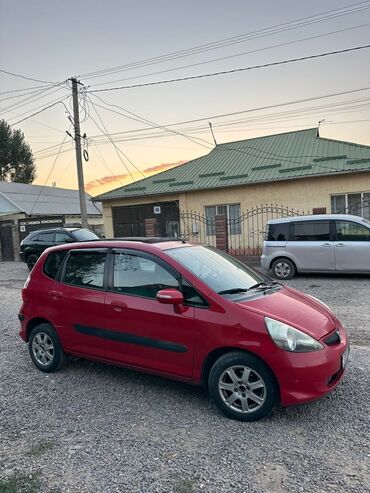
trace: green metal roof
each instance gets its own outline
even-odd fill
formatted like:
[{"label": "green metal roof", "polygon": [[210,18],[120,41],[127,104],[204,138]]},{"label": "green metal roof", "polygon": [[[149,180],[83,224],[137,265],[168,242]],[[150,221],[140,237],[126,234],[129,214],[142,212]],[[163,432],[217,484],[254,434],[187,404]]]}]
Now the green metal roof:
[{"label": "green metal roof", "polygon": [[139,181],[102,194],[93,199],[101,201],[115,199],[149,196],[227,187],[308,177],[370,170],[370,147],[358,144],[318,137],[316,128],[266,136],[240,141],[219,144],[206,155]]}]

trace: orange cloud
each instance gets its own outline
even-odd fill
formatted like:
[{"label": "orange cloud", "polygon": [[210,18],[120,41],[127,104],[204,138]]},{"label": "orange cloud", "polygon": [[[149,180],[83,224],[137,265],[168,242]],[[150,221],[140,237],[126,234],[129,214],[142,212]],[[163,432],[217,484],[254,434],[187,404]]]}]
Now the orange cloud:
[{"label": "orange cloud", "polygon": [[[107,185],[114,183],[118,186],[123,184],[124,185],[132,182],[132,177],[127,173],[124,174],[107,176],[97,179],[91,181],[85,184],[85,192],[91,192],[92,190],[99,189],[99,193],[103,193],[102,189],[107,187]],[[174,163],[163,163],[144,169],[143,173],[149,176],[160,172],[180,165],[187,161],[180,160]],[[142,176],[137,172],[133,172],[132,175],[135,178],[142,179]]]}]

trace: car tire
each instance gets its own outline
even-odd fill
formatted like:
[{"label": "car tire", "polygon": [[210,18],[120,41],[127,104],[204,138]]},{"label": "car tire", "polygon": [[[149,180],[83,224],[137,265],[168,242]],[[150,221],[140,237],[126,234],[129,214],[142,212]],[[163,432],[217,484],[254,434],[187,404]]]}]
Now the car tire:
[{"label": "car tire", "polygon": [[265,418],[270,415],[279,400],[279,391],[277,382],[275,376],[266,364],[257,357],[249,353],[239,352],[231,352],[223,355],[215,362],[210,372],[208,382],[208,387],[210,395],[216,405],[223,414],[233,419],[250,422],[259,420]]},{"label": "car tire", "polygon": [[271,271],[274,277],[280,280],[288,280],[293,278],[296,273],[296,268],[293,262],[286,258],[278,258],[273,262],[271,267]]},{"label": "car tire", "polygon": [[57,335],[53,327],[47,323],[43,323],[38,325],[31,331],[28,342],[29,352],[32,360],[36,367],[43,372],[50,373],[60,370],[64,365],[66,361],[66,357]]},{"label": "car tire", "polygon": [[31,272],[33,268],[37,261],[39,257],[35,254],[29,254],[27,257],[26,262],[28,267]]}]

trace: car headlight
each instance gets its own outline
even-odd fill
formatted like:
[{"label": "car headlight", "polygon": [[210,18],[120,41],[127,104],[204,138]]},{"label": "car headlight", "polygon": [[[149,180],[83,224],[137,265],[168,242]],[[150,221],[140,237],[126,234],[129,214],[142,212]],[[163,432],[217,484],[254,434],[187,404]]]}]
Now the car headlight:
[{"label": "car headlight", "polygon": [[277,346],[284,350],[292,352],[308,352],[320,350],[324,347],[322,344],[312,337],[299,330],[288,325],[265,316],[265,325],[271,337]]}]

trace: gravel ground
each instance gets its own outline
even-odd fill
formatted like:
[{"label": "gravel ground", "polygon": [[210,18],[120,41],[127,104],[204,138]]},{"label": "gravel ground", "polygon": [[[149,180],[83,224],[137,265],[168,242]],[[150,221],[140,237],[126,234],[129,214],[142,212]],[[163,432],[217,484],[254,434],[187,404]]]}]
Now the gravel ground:
[{"label": "gravel ground", "polygon": [[289,281],[290,285],[320,298],[334,309],[348,330],[353,344],[347,376],[337,390],[320,401],[306,406],[277,410],[265,421],[249,424],[232,421],[219,414],[203,390],[163,379],[101,364],[75,359],[61,372],[50,375],[41,374],[31,363],[26,346],[19,338],[17,314],[20,301],[19,290],[28,274],[24,264],[0,263],[0,331],[1,335],[0,356],[0,492],[45,493],[155,493],[228,493],[234,491],[238,493],[327,492],[368,493],[370,482],[369,374],[370,370],[370,278],[352,277],[305,276]]}]

